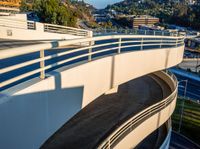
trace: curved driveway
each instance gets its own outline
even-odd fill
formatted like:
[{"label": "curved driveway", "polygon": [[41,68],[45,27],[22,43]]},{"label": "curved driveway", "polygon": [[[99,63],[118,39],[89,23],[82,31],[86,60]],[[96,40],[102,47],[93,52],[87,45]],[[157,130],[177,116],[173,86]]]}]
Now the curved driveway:
[{"label": "curved driveway", "polygon": [[[144,109],[155,103],[156,103],[170,94],[170,89],[168,85],[163,81],[156,76],[152,74],[136,79],[132,80],[126,83],[119,86],[118,92],[113,94],[107,95],[103,95],[87,106],[82,110],[78,113],[61,128],[50,138],[46,142],[41,148],[42,149],[89,149],[96,148],[99,143],[108,135],[114,130],[128,119]],[[162,83],[162,89],[160,86]],[[163,90],[165,91],[163,94]]]}]

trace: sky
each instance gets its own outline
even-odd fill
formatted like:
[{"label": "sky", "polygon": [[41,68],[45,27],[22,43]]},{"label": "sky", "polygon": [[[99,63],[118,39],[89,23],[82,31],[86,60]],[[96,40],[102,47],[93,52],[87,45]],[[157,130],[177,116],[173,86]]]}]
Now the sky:
[{"label": "sky", "polygon": [[93,5],[95,7],[101,9],[99,8],[104,8],[109,4],[111,4],[122,1],[123,0],[83,0],[86,2]]}]

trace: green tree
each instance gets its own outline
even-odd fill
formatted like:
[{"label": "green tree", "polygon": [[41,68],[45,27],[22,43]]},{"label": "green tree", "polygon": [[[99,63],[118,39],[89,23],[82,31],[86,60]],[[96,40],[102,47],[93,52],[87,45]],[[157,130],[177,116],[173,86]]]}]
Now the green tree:
[{"label": "green tree", "polygon": [[62,0],[37,0],[34,2],[33,9],[37,14],[41,21],[48,23],[63,25],[74,26],[76,25],[76,18],[73,14],[72,11],[70,11],[65,4],[60,1]]},{"label": "green tree", "polygon": [[22,12],[27,12],[32,10],[31,5],[28,5],[25,0],[23,0],[21,1],[20,10]]}]

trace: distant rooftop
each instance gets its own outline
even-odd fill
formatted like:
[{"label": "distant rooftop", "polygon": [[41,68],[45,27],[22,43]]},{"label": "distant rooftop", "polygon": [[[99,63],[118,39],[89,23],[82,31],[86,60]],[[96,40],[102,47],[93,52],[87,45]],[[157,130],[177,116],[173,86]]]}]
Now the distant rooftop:
[{"label": "distant rooftop", "polygon": [[119,17],[131,18],[134,19],[132,18],[137,19],[143,18],[141,19],[148,18],[153,18],[160,19],[149,15],[119,15]]}]

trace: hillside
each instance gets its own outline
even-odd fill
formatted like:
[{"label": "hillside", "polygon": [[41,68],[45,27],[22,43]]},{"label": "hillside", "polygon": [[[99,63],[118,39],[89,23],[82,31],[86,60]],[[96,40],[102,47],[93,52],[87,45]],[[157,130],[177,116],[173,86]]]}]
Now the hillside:
[{"label": "hillside", "polygon": [[159,17],[162,23],[171,23],[183,26],[190,27],[200,30],[200,18],[199,16],[200,12],[200,8],[199,3],[196,3],[192,5],[188,4],[187,1],[177,2],[178,1],[162,0],[140,0],[142,1],[134,0],[125,0],[123,1],[112,5],[108,5],[106,9],[110,9],[114,10],[119,13],[135,15],[150,15],[154,16]]},{"label": "hillside", "polygon": [[76,27],[77,27],[77,24],[78,20],[82,20],[90,22],[94,21],[93,20],[91,13],[91,11],[96,8],[94,8],[90,5],[82,1],[70,0],[29,0],[28,2],[24,0],[23,0],[20,8],[21,12],[34,12],[39,18],[41,22],[56,24],[69,26]]}]

